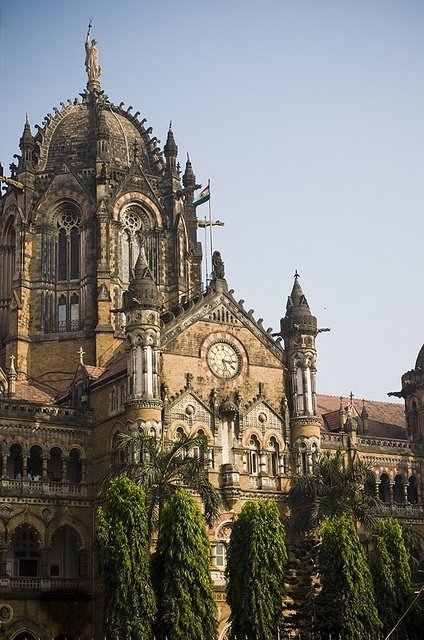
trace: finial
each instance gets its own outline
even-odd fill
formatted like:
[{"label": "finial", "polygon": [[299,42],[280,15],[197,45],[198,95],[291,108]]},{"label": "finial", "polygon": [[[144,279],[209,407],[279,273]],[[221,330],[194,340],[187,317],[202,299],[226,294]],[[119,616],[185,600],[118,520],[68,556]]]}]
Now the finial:
[{"label": "finial", "polygon": [[170,120],[169,127],[169,131],[172,131],[172,120]]},{"label": "finial", "polygon": [[11,355],[10,358],[10,363],[9,376],[17,376],[17,373],[15,367],[15,359],[16,359],[15,355]]},{"label": "finial", "polygon": [[83,356],[86,354],[81,346],[78,351],[79,356],[79,360],[80,364],[84,365],[84,361]]},{"label": "finial", "polygon": [[354,395],[352,391],[350,393],[350,405],[354,404],[353,403],[353,401]]},{"label": "finial", "polygon": [[297,279],[301,276],[300,275],[297,270],[296,268],[295,271],[294,278]]}]

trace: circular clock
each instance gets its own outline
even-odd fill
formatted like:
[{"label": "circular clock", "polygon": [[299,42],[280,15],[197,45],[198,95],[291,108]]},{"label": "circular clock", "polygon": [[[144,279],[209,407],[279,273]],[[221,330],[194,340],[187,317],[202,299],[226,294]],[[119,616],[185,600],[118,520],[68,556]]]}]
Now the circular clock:
[{"label": "circular clock", "polygon": [[223,379],[230,379],[236,377],[240,372],[242,361],[241,356],[234,346],[227,342],[217,341],[210,346],[206,355],[206,359],[211,372],[216,376]]}]

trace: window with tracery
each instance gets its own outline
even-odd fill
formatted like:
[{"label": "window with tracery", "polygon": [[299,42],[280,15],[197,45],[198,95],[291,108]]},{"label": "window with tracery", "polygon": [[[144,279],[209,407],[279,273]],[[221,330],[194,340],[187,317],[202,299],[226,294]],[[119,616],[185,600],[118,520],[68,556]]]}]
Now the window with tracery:
[{"label": "window with tracery", "polygon": [[82,323],[80,283],[82,269],[81,264],[82,260],[81,251],[82,242],[81,235],[81,214],[77,205],[69,201],[65,201],[57,208],[54,219],[56,230],[55,271],[56,291],[55,310],[49,296],[49,292],[45,294],[44,303],[45,327],[46,331],[57,331],[62,332],[78,330],[82,328]]},{"label": "window with tracery", "polygon": [[122,226],[123,232],[121,237],[122,273],[123,282],[128,283],[130,279],[131,271],[135,266],[142,244],[142,211],[139,205],[133,204],[126,209],[122,217]]},{"label": "window with tracery", "polygon": [[58,231],[57,252],[57,280],[60,282],[74,280],[78,280],[80,276],[80,217],[78,208],[71,203],[64,203],[60,208],[56,215],[56,219]]}]

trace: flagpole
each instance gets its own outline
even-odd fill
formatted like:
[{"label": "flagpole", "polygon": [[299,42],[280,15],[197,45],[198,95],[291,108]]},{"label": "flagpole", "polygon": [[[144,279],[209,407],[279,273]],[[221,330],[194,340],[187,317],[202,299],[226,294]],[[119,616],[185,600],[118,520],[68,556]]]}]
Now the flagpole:
[{"label": "flagpole", "polygon": [[207,229],[205,224],[204,228],[205,236],[205,289],[207,289],[208,283],[208,256],[207,237]]},{"label": "flagpole", "polygon": [[211,203],[211,196],[210,183],[210,179],[208,179],[209,197],[208,203],[209,219],[210,239],[210,247],[211,265],[213,264],[212,255],[213,257],[213,252],[212,231],[212,224]]}]

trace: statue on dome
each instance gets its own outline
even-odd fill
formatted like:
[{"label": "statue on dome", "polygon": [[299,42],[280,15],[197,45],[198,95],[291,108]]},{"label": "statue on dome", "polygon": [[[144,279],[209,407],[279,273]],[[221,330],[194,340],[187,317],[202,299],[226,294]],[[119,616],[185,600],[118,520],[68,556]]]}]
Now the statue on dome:
[{"label": "statue on dome", "polygon": [[97,42],[94,38],[90,43],[90,31],[92,26],[92,22],[90,19],[88,27],[85,45],[86,54],[85,65],[90,84],[93,82],[98,82],[101,72],[101,68],[99,64],[98,51],[97,46]]}]

